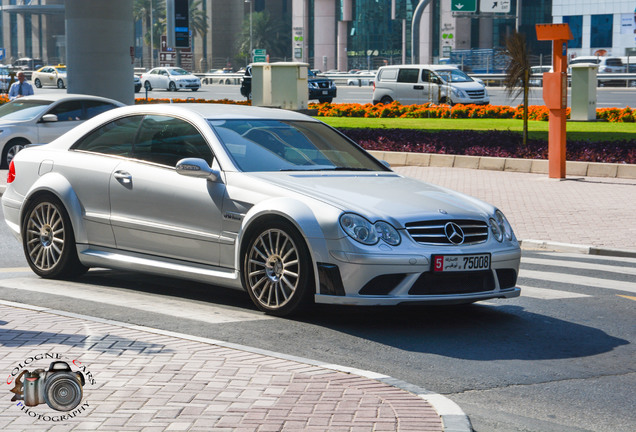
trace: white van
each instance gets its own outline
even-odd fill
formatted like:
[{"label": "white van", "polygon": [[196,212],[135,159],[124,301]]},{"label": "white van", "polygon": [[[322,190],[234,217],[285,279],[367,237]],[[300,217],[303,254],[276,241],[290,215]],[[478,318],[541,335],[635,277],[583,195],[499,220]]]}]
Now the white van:
[{"label": "white van", "polygon": [[482,82],[475,80],[467,75],[458,68],[450,65],[394,65],[380,67],[374,83],[373,104],[382,103],[386,104],[396,100],[404,105],[431,103],[464,104],[489,104],[489,97],[486,89]]}]

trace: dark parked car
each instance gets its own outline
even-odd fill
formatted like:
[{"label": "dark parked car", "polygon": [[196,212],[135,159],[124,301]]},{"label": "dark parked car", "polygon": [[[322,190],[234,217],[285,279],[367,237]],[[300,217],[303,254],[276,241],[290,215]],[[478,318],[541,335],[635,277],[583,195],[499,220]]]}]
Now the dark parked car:
[{"label": "dark parked car", "polygon": [[[308,100],[317,100],[321,103],[326,102],[331,102],[337,96],[337,88],[334,82],[328,78],[318,77],[313,71],[309,70],[308,73]],[[247,66],[244,77],[242,78],[240,91],[242,96],[243,96],[250,100],[252,99],[252,93],[251,82],[252,78],[251,73],[251,66]]]}]

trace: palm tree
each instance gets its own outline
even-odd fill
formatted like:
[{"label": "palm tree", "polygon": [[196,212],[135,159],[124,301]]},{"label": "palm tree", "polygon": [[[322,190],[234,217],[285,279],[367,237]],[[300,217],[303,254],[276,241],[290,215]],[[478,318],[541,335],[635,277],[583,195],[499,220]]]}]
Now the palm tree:
[{"label": "palm tree", "polygon": [[507,95],[514,98],[518,97],[523,92],[523,104],[524,108],[523,115],[523,145],[527,145],[528,131],[528,104],[529,82],[531,68],[529,51],[523,34],[516,32],[508,38],[506,44],[508,57],[510,61],[506,70],[506,77],[504,81]]},{"label": "palm tree", "polygon": [[[135,21],[142,20],[142,30],[146,44],[147,52],[147,57],[152,57],[152,49],[158,47],[160,43],[160,36],[165,32],[160,29],[165,28],[165,19],[166,7],[165,0],[134,0],[133,7],[133,17]],[[150,33],[151,25],[153,32],[153,47],[150,47]],[[145,55],[143,53],[142,62]],[[151,16],[153,21],[151,24]]]},{"label": "palm tree", "polygon": [[[291,30],[288,19],[277,21],[273,20],[267,10],[260,12],[253,12],[252,17],[252,47],[266,50],[270,57],[290,57],[291,37]],[[240,38],[238,42],[238,57],[249,59],[251,55],[250,51],[250,32],[249,15],[244,21]]]}]

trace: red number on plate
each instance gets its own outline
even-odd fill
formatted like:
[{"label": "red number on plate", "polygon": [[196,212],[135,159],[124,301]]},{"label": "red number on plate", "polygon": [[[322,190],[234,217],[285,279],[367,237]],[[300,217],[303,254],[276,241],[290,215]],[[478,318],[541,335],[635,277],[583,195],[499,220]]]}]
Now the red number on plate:
[{"label": "red number on plate", "polygon": [[443,263],[444,259],[443,256],[437,256],[436,258],[435,256],[434,267],[434,271],[443,271]]}]

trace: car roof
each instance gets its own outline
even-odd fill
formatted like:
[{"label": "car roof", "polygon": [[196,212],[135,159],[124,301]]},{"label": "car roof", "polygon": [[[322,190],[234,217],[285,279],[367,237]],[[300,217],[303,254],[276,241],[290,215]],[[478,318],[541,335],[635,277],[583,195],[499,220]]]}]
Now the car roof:
[{"label": "car roof", "polygon": [[98,96],[81,94],[60,94],[53,93],[49,94],[45,94],[26,96],[19,99],[23,101],[26,100],[37,100],[50,102],[54,102],[66,100],[98,100],[118,104],[116,105],[124,106],[124,104],[115,100]]},{"label": "car roof", "polygon": [[313,118],[295,111],[274,108],[258,107],[241,105],[206,103],[171,103],[169,104],[159,104],[139,105],[129,106],[110,111],[114,115],[143,113],[152,114],[169,114],[186,115],[189,113],[194,113],[206,119],[260,119],[283,120],[298,120],[319,122]]},{"label": "car roof", "polygon": [[380,68],[425,68],[433,70],[441,70],[460,69],[456,66],[451,64],[440,65],[430,64],[410,64],[406,65],[395,65],[383,66]]}]

